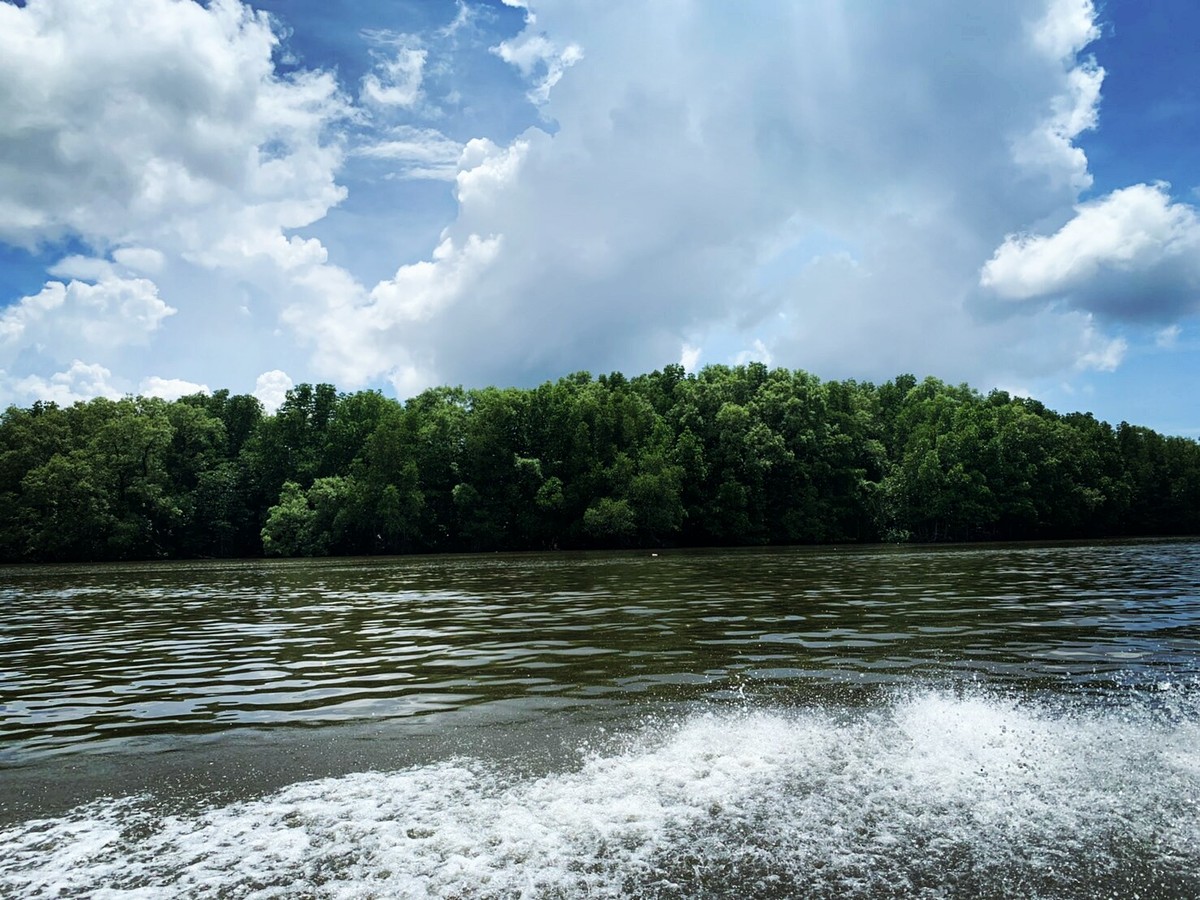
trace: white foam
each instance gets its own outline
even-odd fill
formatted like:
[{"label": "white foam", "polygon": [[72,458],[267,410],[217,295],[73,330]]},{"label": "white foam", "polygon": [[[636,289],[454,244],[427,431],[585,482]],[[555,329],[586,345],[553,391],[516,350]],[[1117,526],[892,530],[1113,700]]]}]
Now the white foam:
[{"label": "white foam", "polygon": [[332,897],[817,896],[889,895],[1092,896],[1107,892],[1186,896],[1200,888],[1200,717],[1139,708],[1061,709],[994,696],[924,692],[872,710],[712,712],[674,724],[645,725],[624,751],[586,756],[578,770],[525,777],[485,760],[460,759],[389,773],[365,773],[297,784],[270,796],[184,815],[161,814],[148,797],[85,805],[58,819],[32,821],[0,833],[0,893],[21,897],[304,896]]}]

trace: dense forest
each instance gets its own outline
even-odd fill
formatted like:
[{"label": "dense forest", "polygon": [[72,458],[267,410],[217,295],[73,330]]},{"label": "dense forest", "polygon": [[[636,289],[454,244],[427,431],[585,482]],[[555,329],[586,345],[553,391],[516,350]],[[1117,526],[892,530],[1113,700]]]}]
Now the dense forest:
[{"label": "dense forest", "polygon": [[693,375],[676,366],[636,377],[579,373],[530,389],[433,388],[401,404],[376,392],[338,393],[332,385],[299,385],[272,416],[253,397],[220,391],[168,401],[143,397],[8,409],[0,419],[0,558],[9,562],[427,552],[607,547],[1009,539],[1151,535],[1200,532],[1200,443],[1123,423],[1115,428],[1081,412],[1061,415],[1032,400],[904,375],[881,385],[820,380],[808,373],[754,365],[709,367]]}]

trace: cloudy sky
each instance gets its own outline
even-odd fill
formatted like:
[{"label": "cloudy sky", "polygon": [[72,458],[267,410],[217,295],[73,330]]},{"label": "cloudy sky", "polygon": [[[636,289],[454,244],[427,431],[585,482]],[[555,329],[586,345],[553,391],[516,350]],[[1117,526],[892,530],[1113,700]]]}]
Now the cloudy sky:
[{"label": "cloudy sky", "polygon": [[144,393],[172,397],[204,387],[254,393],[272,407],[291,383],[329,380],[345,390],[376,386],[402,399],[431,384],[529,385],[581,369],[638,373],[679,361],[689,368],[756,359],[829,377],[881,381],[903,372],[1031,394],[1055,407],[1200,436],[1200,156],[1199,8],[1193,0],[908,0],[904,4],[840,0],[663,0],[656,2],[557,0],[0,0],[0,404]]}]

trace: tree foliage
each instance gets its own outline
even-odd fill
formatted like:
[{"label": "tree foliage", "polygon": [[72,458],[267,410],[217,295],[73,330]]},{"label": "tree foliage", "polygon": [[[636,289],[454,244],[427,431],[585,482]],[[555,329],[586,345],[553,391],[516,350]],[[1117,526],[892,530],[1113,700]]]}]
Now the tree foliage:
[{"label": "tree foliage", "polygon": [[676,366],[633,378],[580,372],[530,389],[431,388],[403,404],[372,391],[340,394],[330,385],[298,385],[272,416],[252,397],[220,391],[169,402],[150,398],[100,399],[65,407],[42,403],[0,414],[0,559],[18,561],[389,553],[642,546],[905,540],[928,541],[1192,534],[1200,528],[1200,444],[1122,422],[1115,428],[1084,413],[1059,414],[1032,400],[904,375],[886,383],[823,382],[808,373],[752,365],[710,366],[693,375]]}]

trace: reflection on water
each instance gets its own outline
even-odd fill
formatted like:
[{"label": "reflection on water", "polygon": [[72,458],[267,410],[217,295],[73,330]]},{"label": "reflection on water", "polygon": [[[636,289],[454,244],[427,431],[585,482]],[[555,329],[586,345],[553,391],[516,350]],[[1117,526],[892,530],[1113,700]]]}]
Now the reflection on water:
[{"label": "reflection on water", "polygon": [[423,897],[991,897],[1200,897],[1200,543],[1166,542],[1099,545],[594,554],[23,568],[0,570],[0,896]]},{"label": "reflection on water", "polygon": [[137,735],[404,716],[503,700],[581,704],[641,693],[672,700],[724,690],[780,695],[850,685],[925,683],[966,678],[1051,689],[1192,678],[1200,664],[1200,544],[1169,543],[1070,547],[833,550],[433,558],[305,562],[12,569],[0,574],[0,647],[4,696],[1,763]]}]

